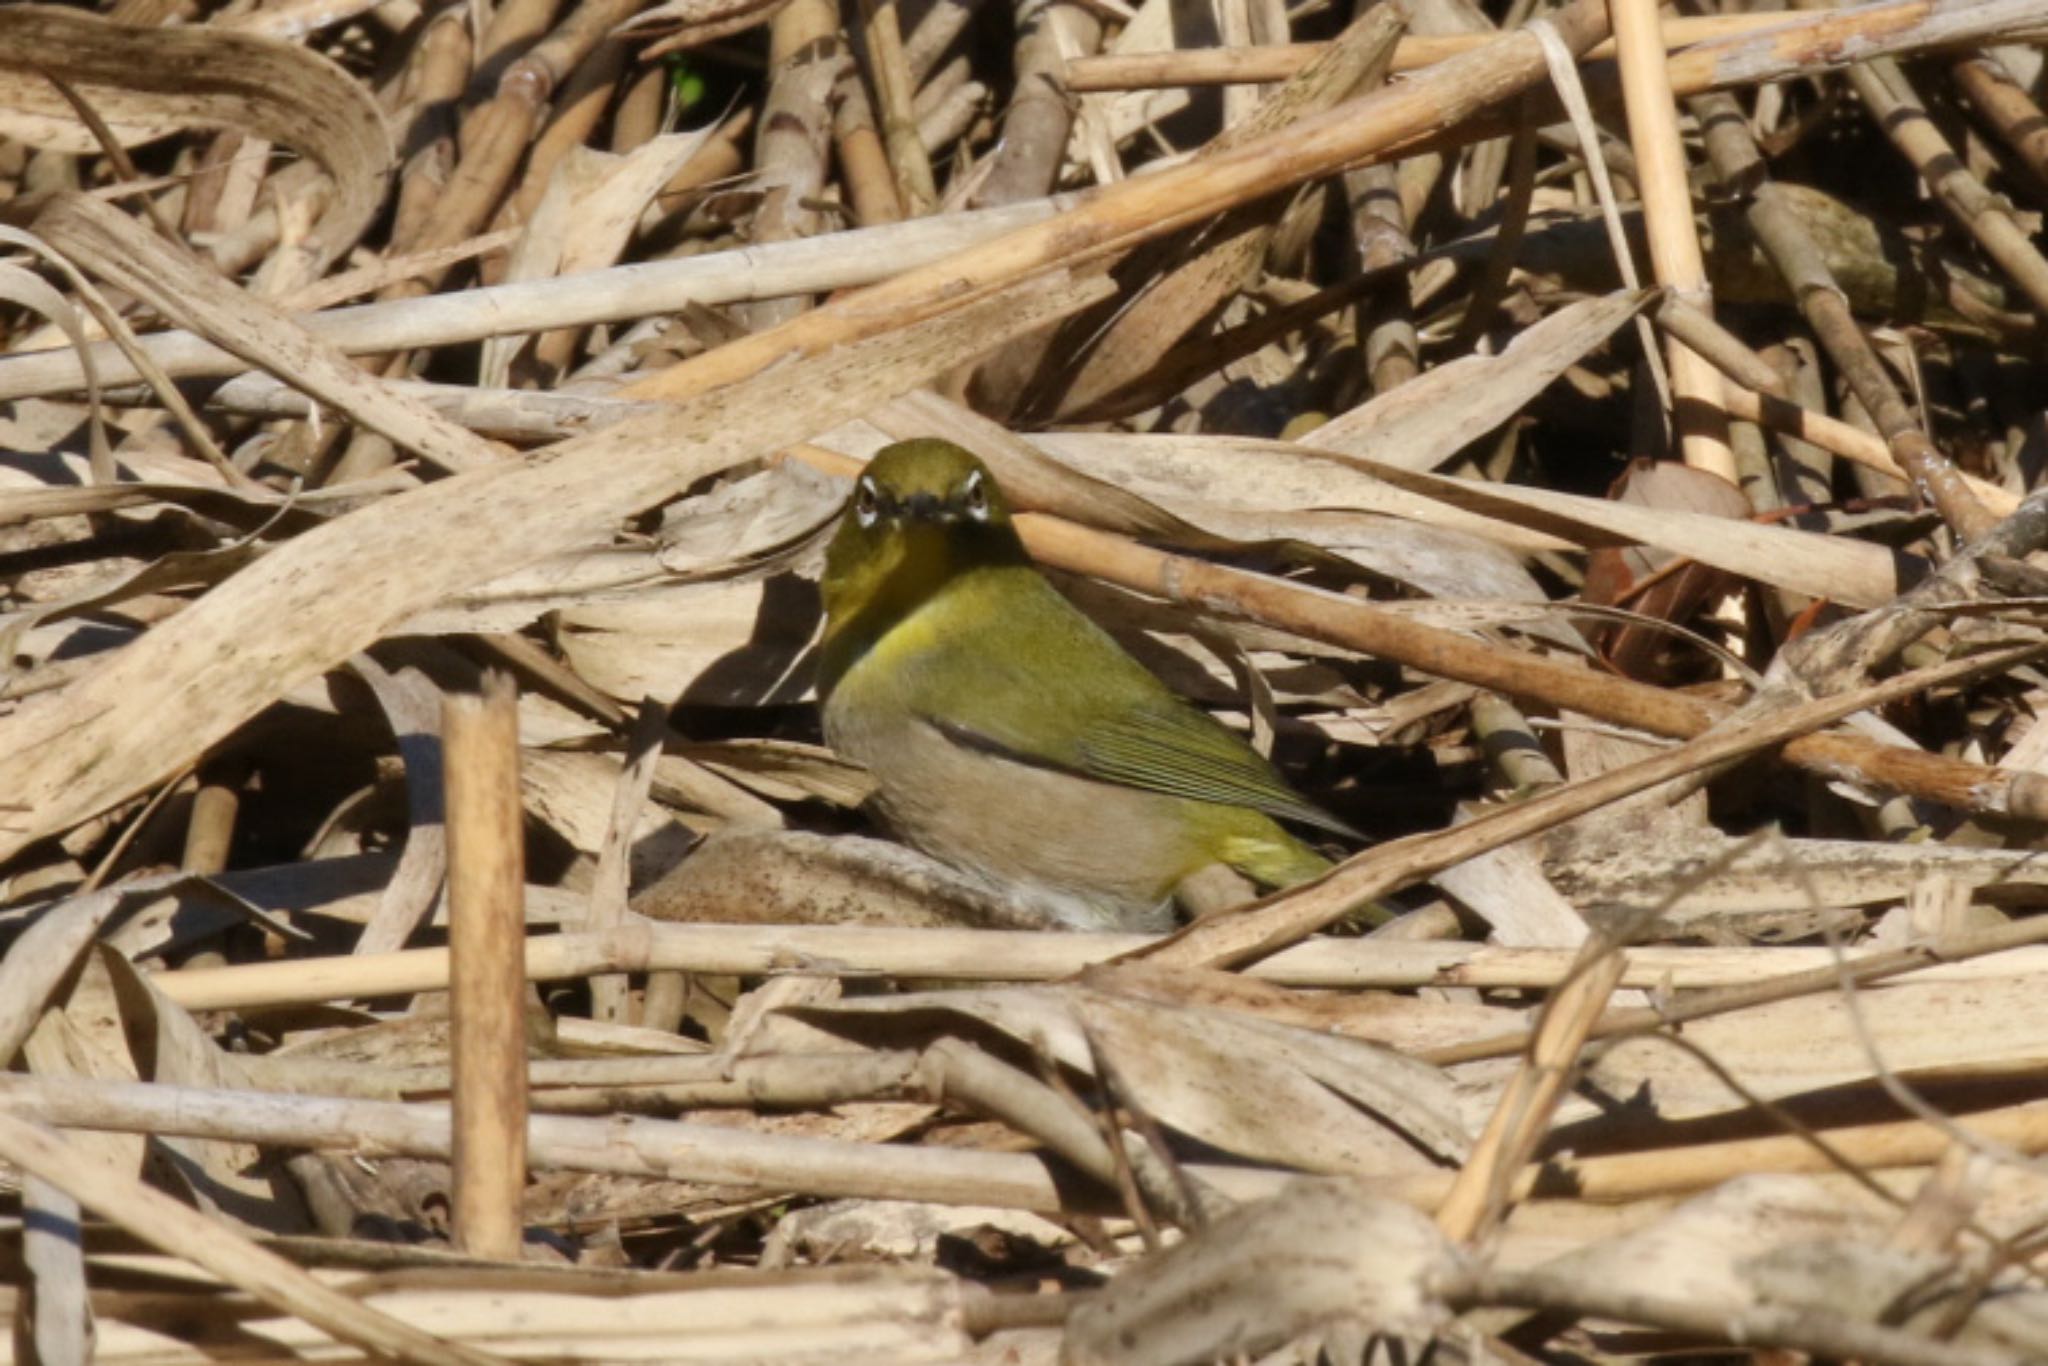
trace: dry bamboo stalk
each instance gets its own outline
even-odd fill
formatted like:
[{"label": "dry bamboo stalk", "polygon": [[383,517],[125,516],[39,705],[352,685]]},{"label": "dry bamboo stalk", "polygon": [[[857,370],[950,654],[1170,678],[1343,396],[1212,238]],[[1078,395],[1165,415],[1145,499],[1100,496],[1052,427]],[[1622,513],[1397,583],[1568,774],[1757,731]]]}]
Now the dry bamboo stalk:
[{"label": "dry bamboo stalk", "polygon": [[439,1338],[386,1315],[346,1293],[325,1286],[303,1270],[211,1219],[101,1162],[95,1156],[10,1113],[0,1112],[0,1159],[46,1182],[153,1247],[197,1265],[262,1301],[318,1327],[339,1342],[350,1344],[380,1357],[449,1366],[491,1366],[501,1359]]},{"label": "dry bamboo stalk", "polygon": [[[542,40],[504,69],[492,98],[465,116],[460,135],[460,159],[419,240],[405,244],[406,251],[429,251],[475,236],[504,200],[530,140],[558,86],[612,29],[639,9],[645,0],[585,0],[569,8],[568,16]],[[494,52],[516,40],[502,34],[500,21],[522,7],[507,5],[497,16],[478,55],[479,70],[490,69]],[[406,292],[430,292],[441,284],[446,272],[431,272],[421,281],[400,287]],[[520,20],[521,29],[552,11],[556,0],[538,0]]]},{"label": "dry bamboo stalk", "polygon": [[917,128],[918,136],[928,155],[935,155],[967,135],[982,114],[989,95],[987,87],[976,81],[966,81],[955,85],[933,101],[930,108],[918,113]]},{"label": "dry bamboo stalk", "polygon": [[[1853,986],[1862,987],[1923,968],[1933,961],[1958,962],[2048,940],[2048,917],[2036,917],[1972,933],[1942,937],[1937,958],[1932,945],[1865,955],[1795,972],[1778,972],[1753,983],[1692,993],[1683,1001],[1611,1011],[1597,1023],[1588,1037],[1597,1039],[1651,1031],[1752,1006]],[[1442,1066],[1489,1057],[1512,1056],[1530,1046],[1531,1032],[1519,1032],[1434,1049],[1425,1054],[1427,1060]]]},{"label": "dry bamboo stalk", "polygon": [[[1757,391],[1731,379],[1723,382],[1723,405],[1730,414],[1802,440],[1849,461],[1903,480],[1910,480],[1883,439],[1852,424],[1778,394]],[[2007,516],[2019,505],[2020,495],[1963,471],[1961,478],[1983,506],[1995,516]]]},{"label": "dry bamboo stalk", "polygon": [[[770,25],[770,83],[756,135],[755,176],[764,193],[753,218],[752,240],[763,245],[813,236],[819,232],[820,217],[814,205],[821,198],[831,133],[830,94],[849,59],[840,30],[836,7],[827,0],[791,0],[776,13]],[[749,327],[760,330],[796,318],[810,303],[799,295],[755,302],[738,312]]]},{"label": "dry bamboo stalk", "polygon": [[[877,928],[867,926],[655,924],[639,920],[603,933],[532,936],[525,943],[525,974],[531,981],[562,980],[606,972],[686,971],[714,975],[761,975],[788,971],[943,980],[1045,981],[1070,976],[1091,965],[1141,953],[1165,941],[1150,935]],[[1514,949],[1459,943],[1318,939],[1288,948],[1245,969],[1251,976],[1289,986],[1408,988],[1431,985],[1483,988],[1553,988],[1570,974],[1575,954],[1567,949]],[[172,1000],[192,1011],[273,1006],[446,990],[450,979],[447,949],[423,948],[378,955],[348,955],[158,972],[150,980]],[[1753,983],[1759,975],[1827,969],[1839,960],[1826,948],[1701,949],[1651,946],[1626,950],[1622,985],[1635,988],[1706,989]],[[2048,950],[2012,949],[1957,965],[1927,964],[1919,980],[1964,981],[2048,970]],[[1841,960],[1853,965],[1867,955],[1851,953]]]},{"label": "dry bamboo stalk", "polygon": [[[769,1192],[793,1191],[860,1198],[925,1200],[1056,1212],[1073,1204],[1045,1163],[1032,1155],[819,1139],[694,1123],[613,1116],[597,1119],[538,1114],[529,1120],[529,1150],[537,1167],[686,1181]],[[55,1084],[40,1078],[0,1073],[0,1134],[25,1125],[10,1112],[30,1114],[67,1126],[218,1137],[327,1150],[351,1150],[448,1159],[451,1144],[449,1107],[435,1103],[411,1104],[67,1079]],[[1268,1194],[1287,1178],[1281,1173],[1249,1170],[1222,1183],[1231,1194]],[[154,1197],[208,1228],[219,1227],[158,1194]]]},{"label": "dry bamboo stalk", "polygon": [[[1635,1153],[1613,1154],[1561,1164],[1567,1185],[1584,1199],[1619,1203],[1649,1195],[1707,1188],[1752,1172],[1826,1173],[1847,1166],[1864,1169],[1915,1167],[1937,1163],[1956,1139],[1949,1127],[1917,1119],[1867,1124],[1820,1132],[1839,1162],[1801,1135],[1790,1134]],[[2030,1101],[2011,1107],[1957,1118],[1950,1123],[1987,1140],[2033,1156],[2048,1149],[2048,1102]]]},{"label": "dry bamboo stalk", "polygon": [[1875,0],[1869,3],[1787,18],[1785,23],[1752,35],[1732,35],[1706,40],[1673,54],[1670,63],[1671,85],[1680,96],[1757,84],[1798,73],[1901,52],[1967,44],[2042,28],[2041,8],[2031,0]]},{"label": "dry bamboo stalk", "polygon": [[[1615,46],[1655,278],[1679,299],[1711,316],[1712,304],[1694,216],[1689,178],[1664,51],[1668,41],[1659,31],[1658,0],[1611,0]],[[1710,363],[1675,338],[1667,342],[1673,426],[1686,465],[1721,476],[1732,485],[1739,484],[1720,401],[1721,381]]]},{"label": "dry bamboo stalk", "polygon": [[1735,1303],[1688,1294],[1645,1292],[1580,1275],[1547,1270],[1509,1270],[1481,1264],[1443,1289],[1448,1301],[1461,1307],[1514,1308],[1565,1319],[1585,1318],[1640,1325],[1681,1338],[1726,1344],[1755,1359],[1774,1360],[1795,1356],[1820,1360],[1851,1360],[1879,1366],[2014,1366],[2016,1358],[2002,1347],[1952,1341],[1821,1303],[1779,1303],[1767,1297],[1744,1297]]},{"label": "dry bamboo stalk", "polygon": [[875,124],[874,114],[857,65],[849,62],[841,72],[834,91],[833,135],[842,174],[858,225],[864,227],[900,222],[905,216],[887,154]]},{"label": "dry bamboo stalk", "polygon": [[[534,1060],[527,1070],[534,1100],[544,1108],[557,1108],[569,1093],[622,1094],[629,1088],[690,1088],[694,1105],[819,1105],[905,1092],[914,1081],[920,1055],[907,1049],[883,1052],[773,1053],[734,1058],[722,1053]],[[252,1089],[332,1096],[421,1100],[446,1099],[452,1082],[449,1066],[433,1064],[406,1066],[252,1055],[242,1060]]]},{"label": "dry bamboo stalk", "polygon": [[84,1366],[93,1361],[96,1332],[87,1272],[79,1202],[40,1178],[29,1174],[19,1182],[22,1213],[19,1256],[23,1279],[15,1312],[12,1348],[17,1359],[49,1366]]},{"label": "dry bamboo stalk", "polygon": [[[557,391],[498,389],[407,380],[386,380],[384,386],[427,407],[478,434],[500,440],[531,443],[558,440],[646,411],[645,406]],[[219,412],[266,417],[309,417],[315,403],[283,381],[261,372],[248,372],[226,382],[207,396],[207,407]],[[145,405],[151,400],[147,389],[125,387],[108,392],[109,403]]]},{"label": "dry bamboo stalk", "polygon": [[231,779],[239,772],[215,762],[201,767],[198,787],[193,795],[180,865],[183,871],[203,875],[218,873],[226,869],[240,803],[239,784]]},{"label": "dry bamboo stalk", "polygon": [[151,303],[159,312],[223,343],[254,365],[291,369],[298,385],[371,429],[423,454],[444,470],[479,468],[497,462],[497,453],[469,432],[385,390],[341,354],[308,337],[287,318],[245,291],[225,287],[196,259],[151,234],[117,210],[84,195],[56,196],[36,219],[39,234],[81,264]]},{"label": "dry bamboo stalk", "polygon": [[293,313],[313,313],[380,290],[389,285],[447,267],[511,245],[519,237],[518,229],[506,229],[426,252],[383,259],[306,284],[275,300],[278,307]]},{"label": "dry bamboo stalk", "polygon": [[413,51],[404,86],[405,115],[401,120],[407,143],[416,146],[400,173],[388,254],[408,256],[429,231],[433,213],[454,166],[456,155],[455,105],[468,85],[472,48],[468,26],[458,12],[445,11],[429,22]]},{"label": "dry bamboo stalk", "polygon": [[1073,22],[1066,26],[1069,40],[1090,51],[1101,41],[1101,21],[1081,6],[1061,0],[1020,0],[1017,6],[1015,39],[1012,62],[1016,85],[990,172],[970,201],[976,207],[1001,206],[1044,195],[1054,187],[1074,121],[1065,76],[1072,66],[1062,55],[1055,13],[1064,9]]},{"label": "dry bamboo stalk", "polygon": [[[1148,284],[1135,299],[1120,300],[1117,315],[1102,330],[1059,400],[1061,421],[1150,406],[1152,399],[1122,394],[1159,365],[1165,353],[1255,275],[1277,226],[1274,216],[1249,207],[1210,226],[1188,258]],[[1352,23],[1310,66],[1262,101],[1245,121],[1228,127],[1194,156],[1196,163],[1224,153],[1250,139],[1278,132],[1374,83],[1400,27],[1399,10],[1379,6]]]},{"label": "dry bamboo stalk", "polygon": [[[1079,58],[1069,65],[1068,86],[1077,93],[1201,85],[1266,83],[1285,80],[1296,74],[1328,45],[1321,42],[1237,47],[1197,48]],[[1797,14],[1788,10],[1737,14],[1668,17],[1663,21],[1662,44],[1672,50],[1708,39],[1756,34],[1797,21]],[[1496,33],[1403,36],[1393,56],[1393,71],[1412,72],[1497,41]],[[1588,61],[1614,57],[1615,42],[1606,39],[1586,53]]]},{"label": "dry bamboo stalk", "polygon": [[[351,354],[443,345],[556,327],[627,321],[680,309],[691,303],[714,305],[791,294],[822,292],[875,283],[904,268],[925,265],[1015,228],[1049,219],[1077,201],[1070,195],[999,208],[941,215],[877,228],[669,261],[639,263],[565,277],[338,309],[298,319],[314,336]],[[77,351],[66,347],[0,358],[0,401],[84,388],[84,373]],[[188,332],[165,332],[137,339],[171,378],[234,374],[245,367],[233,354]],[[116,345],[96,342],[89,352],[103,384],[130,382],[140,377]]]},{"label": "dry bamboo stalk", "polygon": [[457,1240],[472,1256],[518,1261],[522,1242],[521,1202],[526,1178],[526,1086],[523,811],[519,787],[517,697],[509,676],[493,670],[484,675],[481,695],[455,694],[444,699],[442,725],[447,819],[450,980],[454,1134],[453,1201]]},{"label": "dry bamboo stalk", "polygon": [[[1357,245],[1361,273],[1389,268],[1415,254],[1409,231],[1410,220],[1401,195],[1396,167],[1382,163],[1346,175],[1343,182],[1351,199],[1352,239]],[[1420,343],[1413,317],[1411,290],[1403,284],[1388,286],[1374,292],[1357,310],[1361,345],[1372,394],[1386,393],[1419,374]]]},{"label": "dry bamboo stalk", "polygon": [[[1014,92],[1002,122],[1002,136],[968,202],[976,208],[990,208],[1035,199],[1055,189],[1074,126],[1075,106],[1063,83],[1067,66],[1062,40],[1088,52],[1101,43],[1102,23],[1098,16],[1066,0],[1017,0],[1012,61]],[[1041,370],[1056,334],[1024,338],[983,360],[969,380],[979,408],[995,414],[1013,413]]]},{"label": "dry bamboo stalk", "polygon": [[676,173],[658,195],[657,200],[673,199],[729,179],[745,168],[744,139],[752,132],[757,112],[751,105],[737,110],[723,121],[716,131]]},{"label": "dry bamboo stalk", "polygon": [[[1791,20],[1762,33],[1711,40],[1678,50],[1668,59],[1673,90],[1682,96],[1765,85],[1801,75],[1812,75],[1876,56],[1965,47],[1993,39],[2041,33],[2041,12],[2033,0],[1874,0],[1870,3]],[[1462,145],[1511,132],[1515,123],[1497,110],[1475,115],[1451,133],[1404,145],[1403,151]],[[1612,106],[1617,100],[1611,69],[1597,65],[1586,75],[1594,102]],[[1539,103],[1538,121],[1548,123],[1558,117],[1547,98]]]},{"label": "dry bamboo stalk", "polygon": [[914,88],[907,65],[895,0],[861,0],[869,71],[882,124],[882,132],[901,206],[906,216],[920,217],[934,209],[938,196],[930,163],[918,135],[912,108]]}]

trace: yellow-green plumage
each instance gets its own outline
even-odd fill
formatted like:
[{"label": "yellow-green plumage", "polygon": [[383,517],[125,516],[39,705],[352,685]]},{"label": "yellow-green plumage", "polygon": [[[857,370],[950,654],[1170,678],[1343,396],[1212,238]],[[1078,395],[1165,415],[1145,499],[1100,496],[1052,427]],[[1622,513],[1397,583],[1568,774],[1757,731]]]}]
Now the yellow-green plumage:
[{"label": "yellow-green plumage", "polygon": [[891,445],[870,462],[829,551],[823,586],[827,623],[820,667],[826,735],[834,747],[870,768],[883,814],[902,835],[928,852],[1079,927],[1156,927],[1168,917],[1174,886],[1202,867],[1222,862],[1269,886],[1288,886],[1322,873],[1328,862],[1277,824],[1275,816],[1344,833],[1346,828],[1297,794],[1239,737],[1175,695],[1073,606],[1029,563],[1000,491],[975,457],[948,442],[926,439]]}]

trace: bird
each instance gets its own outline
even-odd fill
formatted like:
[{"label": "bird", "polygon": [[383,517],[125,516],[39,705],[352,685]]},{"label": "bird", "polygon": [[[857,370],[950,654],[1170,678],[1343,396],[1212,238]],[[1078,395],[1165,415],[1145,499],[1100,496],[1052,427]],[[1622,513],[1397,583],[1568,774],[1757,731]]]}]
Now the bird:
[{"label": "bird", "polygon": [[1174,888],[1200,869],[1222,863],[1268,889],[1292,886],[1327,872],[1330,860],[1279,824],[1283,820],[1341,837],[1363,837],[1294,790],[1246,740],[1176,694],[1055,588],[1024,550],[1003,490],[977,456],[947,440],[919,437],[882,448],[860,473],[828,548],[820,586],[825,622],[817,664],[824,734],[834,751],[867,767],[882,820],[909,844],[1065,929],[1154,931],[1172,925]]}]

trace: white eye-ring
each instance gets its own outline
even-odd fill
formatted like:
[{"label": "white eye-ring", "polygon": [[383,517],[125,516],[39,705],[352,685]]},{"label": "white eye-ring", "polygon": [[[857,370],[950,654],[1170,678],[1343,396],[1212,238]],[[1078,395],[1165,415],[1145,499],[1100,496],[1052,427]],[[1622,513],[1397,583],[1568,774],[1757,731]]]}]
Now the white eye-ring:
[{"label": "white eye-ring", "polygon": [[963,485],[963,503],[968,515],[975,521],[987,521],[990,511],[990,504],[984,473],[978,469],[970,471]]},{"label": "white eye-ring", "polygon": [[872,527],[876,522],[879,512],[879,494],[870,476],[862,476],[857,482],[853,500],[853,511],[858,525],[864,528]]}]

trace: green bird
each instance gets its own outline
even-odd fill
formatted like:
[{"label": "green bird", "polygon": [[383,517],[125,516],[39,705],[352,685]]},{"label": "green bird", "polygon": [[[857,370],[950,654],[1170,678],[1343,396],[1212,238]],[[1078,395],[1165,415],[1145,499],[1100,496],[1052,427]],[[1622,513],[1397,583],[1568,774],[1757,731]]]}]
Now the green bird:
[{"label": "green bird", "polygon": [[1171,923],[1173,890],[1188,876],[1212,864],[1225,864],[1267,887],[1284,887],[1318,876],[1331,865],[1274,818],[1355,837],[1356,833],[1298,794],[1244,740],[1170,690],[1057,591],[1027,558],[1002,491],[978,458],[946,440],[917,439],[888,446],[861,473],[827,555],[822,587],[826,621],[819,665],[825,735],[833,748],[870,769],[881,814],[909,843],[1075,929],[1153,929]]}]

